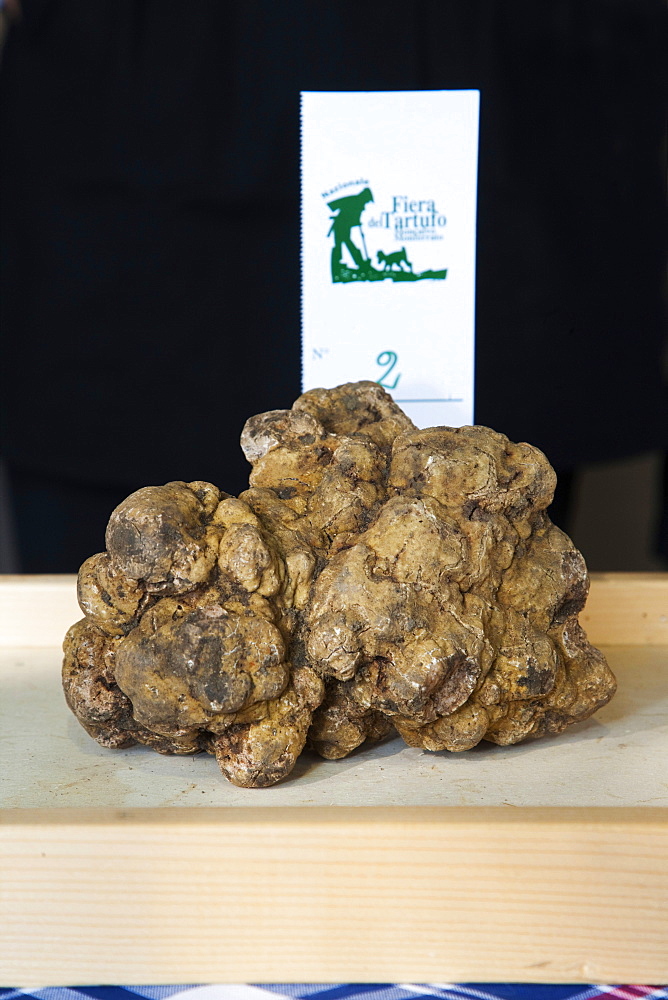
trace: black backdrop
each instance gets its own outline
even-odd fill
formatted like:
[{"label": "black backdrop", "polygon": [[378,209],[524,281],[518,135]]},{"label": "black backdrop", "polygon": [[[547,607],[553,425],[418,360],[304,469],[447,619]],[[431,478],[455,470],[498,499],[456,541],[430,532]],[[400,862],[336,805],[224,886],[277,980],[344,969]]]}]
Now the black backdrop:
[{"label": "black backdrop", "polygon": [[[51,535],[73,533],[56,518],[87,520],[72,504],[48,500],[44,483],[120,496],[141,484],[206,478],[232,493],[244,489],[248,468],[237,442],[247,415],[290,404],[299,393],[299,247],[298,100],[299,90],[480,88],[481,102],[477,291],[476,420],[542,447],[559,470],[666,445],[667,427],[661,364],[665,311],[663,297],[664,186],[667,29],[664,4],[653,0],[369,0],[235,0],[198,0],[190,5],[144,0],[24,0],[22,21],[10,31],[0,72],[0,152],[2,212],[0,450],[23,497],[19,525],[27,547],[26,510],[34,527],[40,503],[50,505]],[[25,568],[76,569],[69,561]],[[32,544],[44,549],[35,527]]]}]

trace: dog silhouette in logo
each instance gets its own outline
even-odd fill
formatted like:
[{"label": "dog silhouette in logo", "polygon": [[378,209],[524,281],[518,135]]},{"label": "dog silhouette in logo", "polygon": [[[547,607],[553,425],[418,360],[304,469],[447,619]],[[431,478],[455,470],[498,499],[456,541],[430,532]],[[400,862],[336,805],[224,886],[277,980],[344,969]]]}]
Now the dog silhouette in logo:
[{"label": "dog silhouette in logo", "polygon": [[386,254],[382,251],[378,251],[377,256],[379,265],[384,264],[384,272],[393,270],[396,264],[397,270],[404,270],[402,265],[405,264],[412,273],[413,267],[407,257],[405,247],[402,247],[401,250],[390,254]]}]

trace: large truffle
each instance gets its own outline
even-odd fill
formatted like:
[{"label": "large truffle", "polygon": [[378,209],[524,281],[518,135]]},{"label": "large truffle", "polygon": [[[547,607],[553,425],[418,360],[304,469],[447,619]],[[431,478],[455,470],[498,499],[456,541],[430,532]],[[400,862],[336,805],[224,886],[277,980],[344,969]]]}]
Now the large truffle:
[{"label": "large truffle", "polygon": [[107,551],[87,559],[79,572],[79,602],[86,618],[72,627],[65,638],[63,677],[66,700],[88,732],[105,747],[146,744],[165,754],[209,751],[232,782],[245,786],[266,786],[286,777],[306,744],[328,759],[343,757],[364,742],[398,731],[409,745],[431,750],[463,751],[486,739],[503,745],[561,730],[588,717],[611,698],[616,683],[601,653],[590,645],[576,619],[587,597],[588,580],[583,557],[546,514],[555,488],[555,474],[541,451],[482,426],[418,430],[377,383],[363,382],[304,393],[289,410],[270,411],[248,420],[240,441],[252,468],[249,488],[236,499],[205,482],[177,482],[139,489],[112,513],[106,535]]}]

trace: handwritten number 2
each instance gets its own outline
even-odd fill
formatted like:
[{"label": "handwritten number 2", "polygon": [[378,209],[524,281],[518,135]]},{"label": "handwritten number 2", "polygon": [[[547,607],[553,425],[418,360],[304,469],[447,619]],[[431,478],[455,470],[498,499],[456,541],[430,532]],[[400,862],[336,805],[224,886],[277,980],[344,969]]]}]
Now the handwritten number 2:
[{"label": "handwritten number 2", "polygon": [[387,381],[398,360],[397,354],[392,351],[382,351],[376,359],[376,363],[386,369],[376,383],[389,390],[395,389],[401,376],[400,373],[396,375],[392,384]]}]

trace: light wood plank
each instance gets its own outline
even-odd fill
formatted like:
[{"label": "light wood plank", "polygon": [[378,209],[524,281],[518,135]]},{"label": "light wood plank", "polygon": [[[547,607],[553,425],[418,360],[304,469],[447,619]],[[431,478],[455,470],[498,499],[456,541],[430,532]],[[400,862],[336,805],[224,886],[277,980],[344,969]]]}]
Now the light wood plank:
[{"label": "light wood plank", "polygon": [[[668,980],[668,808],[542,808],[530,805],[468,808],[459,806],[257,807],[243,803],[236,808],[98,809],[6,809],[0,818],[0,981],[31,986],[77,982],[296,981],[461,980],[662,982]],[[591,598],[581,620],[595,644],[655,644],[667,641],[668,574],[606,574],[593,577]],[[68,625],[79,618],[73,577],[0,578],[0,645],[57,647]],[[33,685],[29,650],[11,684]],[[643,730],[664,724],[658,715],[647,720]],[[624,738],[618,752],[629,750]]]},{"label": "light wood plank", "polygon": [[264,810],[137,810],[121,812],[15,811],[3,825],[0,981],[34,986],[67,982],[409,981],[668,982],[668,810],[332,809]]},{"label": "light wood plank", "polygon": [[[668,645],[668,573],[610,573],[592,575],[589,599],[580,620],[591,641],[597,645],[638,644]],[[60,646],[68,627],[82,617],[76,598],[76,577],[69,575],[57,576],[0,576],[0,646]]]},{"label": "light wood plank", "polygon": [[65,703],[60,680],[60,652],[56,649],[0,649],[0,805],[9,808],[97,807],[101,808],[166,807],[275,808],[289,806],[497,806],[668,807],[668,647],[604,647],[619,688],[611,702],[585,722],[570,727],[562,734],[507,747],[483,743],[464,754],[433,753],[406,746],[400,737],[363,747],[343,760],[327,761],[305,750],[288,780],[263,790],[239,788],[224,779],[213,756],[164,756],[142,746],[113,751],[98,745],[78,723]]},{"label": "light wood plank", "polygon": [[579,620],[592,643],[599,645],[635,644],[644,645],[668,645],[668,573],[602,573],[592,574],[589,598]]},{"label": "light wood plank", "polygon": [[61,646],[66,630],[75,622],[84,617],[76,598],[76,575],[0,575],[0,646],[17,646],[34,647]]}]

